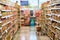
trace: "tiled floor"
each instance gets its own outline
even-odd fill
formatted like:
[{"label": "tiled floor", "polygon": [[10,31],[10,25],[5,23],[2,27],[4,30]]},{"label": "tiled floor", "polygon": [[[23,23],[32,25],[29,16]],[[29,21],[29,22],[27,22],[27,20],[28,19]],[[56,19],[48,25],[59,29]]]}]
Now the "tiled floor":
[{"label": "tiled floor", "polygon": [[13,39],[14,40],[50,40],[49,37],[45,36],[37,36],[36,33],[35,28],[25,27],[21,27],[21,28],[18,32]]}]

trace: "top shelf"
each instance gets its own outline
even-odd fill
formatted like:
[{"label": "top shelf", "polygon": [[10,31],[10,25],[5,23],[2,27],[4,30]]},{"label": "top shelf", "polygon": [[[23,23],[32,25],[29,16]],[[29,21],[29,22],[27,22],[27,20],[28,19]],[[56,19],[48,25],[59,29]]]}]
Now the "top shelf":
[{"label": "top shelf", "polygon": [[14,7],[13,3],[14,4],[13,2],[9,2],[7,3],[5,2],[1,2],[0,0],[0,5],[7,6]]},{"label": "top shelf", "polygon": [[48,7],[55,6],[59,6],[60,4],[60,3],[54,3],[49,5],[48,6]]},{"label": "top shelf", "polygon": [[5,11],[8,12],[12,10],[0,10],[3,11]]},{"label": "top shelf", "polygon": [[48,8],[50,9],[46,9],[49,10],[60,10],[60,8]]},{"label": "top shelf", "polygon": [[60,17],[60,14],[50,13],[52,14],[45,14],[49,16],[55,16],[53,15]]},{"label": "top shelf", "polygon": [[50,8],[53,9],[60,10],[60,8]]},{"label": "top shelf", "polygon": [[9,12],[11,12],[12,11],[12,12],[17,10],[1,10],[0,11]]},{"label": "top shelf", "polygon": [[5,6],[8,5],[8,4],[1,2],[0,3],[0,4]]},{"label": "top shelf", "polygon": [[56,20],[52,18],[48,18],[49,20],[54,21],[58,23],[60,23],[60,21]]}]

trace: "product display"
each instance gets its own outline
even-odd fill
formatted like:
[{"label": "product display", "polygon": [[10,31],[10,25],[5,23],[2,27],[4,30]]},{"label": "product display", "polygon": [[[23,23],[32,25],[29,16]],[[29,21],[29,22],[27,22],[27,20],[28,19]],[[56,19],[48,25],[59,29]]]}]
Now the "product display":
[{"label": "product display", "polygon": [[24,26],[24,11],[22,10],[20,10],[20,26]]},{"label": "product display", "polygon": [[30,24],[30,11],[28,10],[20,10],[20,26],[29,26]]},{"label": "product display", "polygon": [[[47,32],[48,36],[53,40],[60,40],[60,35],[59,37],[60,33],[59,34],[60,30],[59,32],[60,28],[60,10],[59,6],[60,6],[59,2],[60,2],[59,0],[51,0],[50,2],[52,3],[49,3],[50,6],[47,6],[46,9],[46,18],[47,30],[48,28]],[[52,5],[50,5],[50,4],[51,4]],[[50,10],[49,11],[49,9],[50,9]]]},{"label": "product display", "polygon": [[[29,0],[29,1],[25,0],[27,1],[23,0],[25,1],[21,0],[13,0],[13,3],[12,0],[0,0],[0,40],[31,40],[29,39],[34,40],[50,40],[48,39],[53,40],[60,40],[60,0],[43,0],[41,3],[41,0],[36,0],[36,4],[35,1]],[[33,6],[30,2],[30,1],[34,3],[33,4]],[[24,5],[24,3],[28,4],[29,5]],[[22,2],[23,6],[21,4]]]},{"label": "product display", "polygon": [[[14,34],[17,32],[18,28],[18,22],[17,24],[18,20],[17,21],[18,17],[18,16],[16,8],[12,7],[9,6],[2,3],[0,3],[0,7],[1,5],[0,10],[0,39],[3,40],[11,40],[12,39]],[[2,9],[1,10],[1,8],[2,8]],[[12,8],[14,9],[11,9]]]}]

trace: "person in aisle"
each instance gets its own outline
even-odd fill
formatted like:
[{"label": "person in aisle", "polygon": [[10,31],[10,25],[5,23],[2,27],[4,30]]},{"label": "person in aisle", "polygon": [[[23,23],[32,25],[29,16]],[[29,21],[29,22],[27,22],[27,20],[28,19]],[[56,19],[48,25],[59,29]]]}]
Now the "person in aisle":
[{"label": "person in aisle", "polygon": [[35,22],[34,18],[30,18],[30,26],[33,27],[35,26]]}]

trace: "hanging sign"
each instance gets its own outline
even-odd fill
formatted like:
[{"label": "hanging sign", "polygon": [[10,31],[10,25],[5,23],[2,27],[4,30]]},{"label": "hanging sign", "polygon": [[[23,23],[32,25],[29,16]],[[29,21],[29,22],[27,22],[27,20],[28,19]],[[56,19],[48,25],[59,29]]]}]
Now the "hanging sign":
[{"label": "hanging sign", "polygon": [[28,1],[20,1],[21,6],[28,6]]}]

